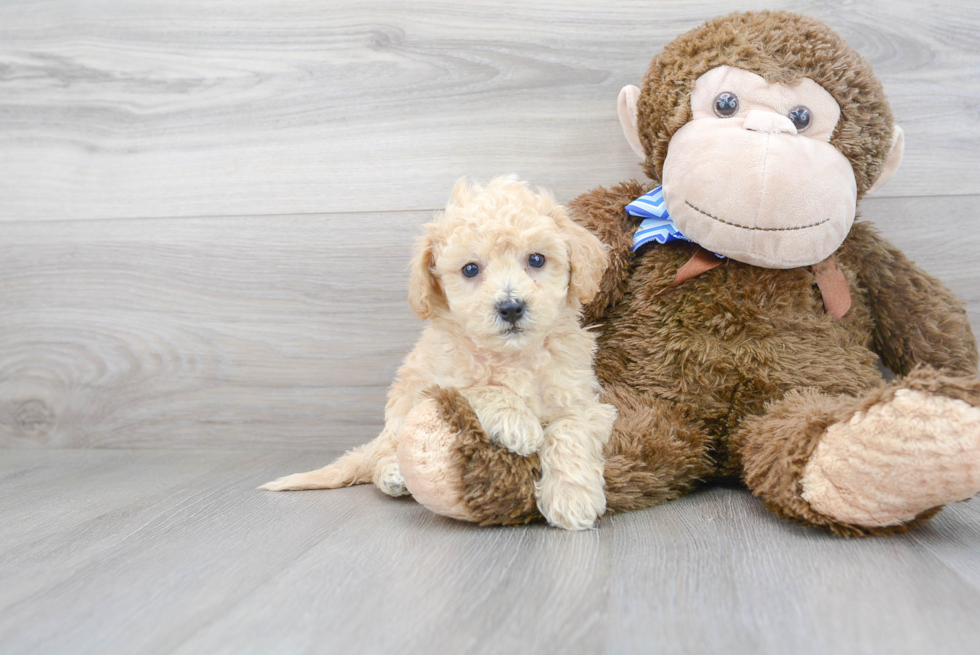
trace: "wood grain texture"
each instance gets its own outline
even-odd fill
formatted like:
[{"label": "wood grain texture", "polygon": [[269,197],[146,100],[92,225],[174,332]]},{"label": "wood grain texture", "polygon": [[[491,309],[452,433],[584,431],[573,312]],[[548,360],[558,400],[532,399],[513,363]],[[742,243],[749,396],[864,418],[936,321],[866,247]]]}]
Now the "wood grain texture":
[{"label": "wood grain texture", "polygon": [[32,446],[122,446],[139,442],[177,447],[229,444],[267,448],[292,444],[360,443],[380,430],[384,397],[397,366],[417,338],[421,325],[411,314],[406,302],[407,266],[412,240],[430,214],[400,214],[210,219],[66,222],[58,225],[31,223],[8,224],[0,257],[0,444]]},{"label": "wood grain texture", "polygon": [[[306,448],[350,446],[367,441],[380,430],[385,393],[399,363],[414,344],[421,326],[406,305],[407,265],[413,239],[429,212],[159,220],[128,220],[7,223],[0,247],[0,447],[177,447]],[[980,220],[977,196],[964,197],[867,199],[862,213],[921,265],[944,281],[967,302],[975,330],[980,324]]]},{"label": "wood grain texture", "polygon": [[980,634],[977,618],[980,516],[975,503],[954,505],[919,533],[894,538],[842,540],[777,520],[746,492],[718,487],[657,508],[603,519],[598,530],[571,534],[545,527],[480,528],[433,515],[409,499],[391,499],[369,486],[330,491],[274,494],[253,489],[259,482],[324,461],[337,452],[128,451],[124,450],[6,451],[0,463],[0,644],[5,655],[81,653],[481,653],[841,653],[973,653]]},{"label": "wood grain texture", "polygon": [[676,35],[714,16],[736,9],[782,8],[810,14],[830,23],[876,67],[907,136],[906,162],[883,193],[888,196],[980,194],[980,7],[970,0],[924,6],[911,0],[725,2],[714,0],[673,3],[632,0],[611,4],[594,2],[398,1],[257,0],[120,2],[56,0],[45,2],[5,2],[0,8],[0,220],[214,216],[430,209],[441,205],[445,189],[464,173],[482,178],[511,171],[554,189],[560,198],[641,174],[617,123],[615,104],[620,87],[640,80],[652,56]]}]

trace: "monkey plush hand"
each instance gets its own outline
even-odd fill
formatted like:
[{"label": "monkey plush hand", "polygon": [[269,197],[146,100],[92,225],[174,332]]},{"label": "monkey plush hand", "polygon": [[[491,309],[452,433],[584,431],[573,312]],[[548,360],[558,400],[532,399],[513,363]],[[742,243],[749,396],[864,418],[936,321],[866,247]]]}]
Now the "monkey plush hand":
[{"label": "monkey plush hand", "polygon": [[[710,21],[673,41],[654,59],[641,87],[628,87],[620,94],[619,111],[624,130],[653,184],[632,182],[588,192],[571,202],[573,217],[609,246],[611,261],[597,297],[584,310],[583,320],[601,330],[595,370],[619,416],[605,451],[605,487],[609,512],[637,509],[673,499],[712,479],[737,477],[778,516],[845,535],[872,535],[904,530],[931,517],[946,503],[970,498],[980,491],[980,384],[977,380],[977,349],[963,306],[942,283],[919,268],[856,216],[857,202],[891,176],[902,158],[903,139],[870,66],[824,23],[786,12],[736,13]],[[399,459],[409,491],[433,511],[482,524],[514,524],[539,519],[533,495],[539,463],[489,442],[460,394],[445,389],[420,405],[399,438]],[[633,248],[641,220],[624,209],[659,185],[673,228],[685,238]],[[880,377],[879,360],[899,377],[887,385]]]}]

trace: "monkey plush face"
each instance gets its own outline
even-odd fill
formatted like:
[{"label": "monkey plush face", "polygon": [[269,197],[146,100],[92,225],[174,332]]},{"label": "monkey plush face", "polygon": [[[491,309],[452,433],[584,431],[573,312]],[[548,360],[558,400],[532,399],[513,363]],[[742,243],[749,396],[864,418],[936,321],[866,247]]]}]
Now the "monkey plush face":
[{"label": "monkey plush face", "polygon": [[812,80],[804,79],[794,86],[767,83],[761,76],[732,66],[721,66],[698,77],[691,98],[692,120],[679,129],[670,141],[662,175],[663,191],[668,211],[680,231],[704,248],[750,264],[773,268],[790,268],[817,263],[832,254],[844,240],[854,220],[857,194],[856,181],[849,161],[829,142],[841,113],[835,98]]},{"label": "monkey plush face", "polygon": [[713,19],[672,41],[655,57],[640,88],[628,85],[619,96],[619,114],[628,141],[642,159],[648,176],[662,184],[667,211],[683,234],[708,250],[753,265],[772,268],[791,268],[815,264],[832,255],[850,231],[859,198],[885,183],[901,161],[903,142],[902,130],[895,125],[883,91],[869,64],[825,24],[797,13],[764,11],[735,13]]}]

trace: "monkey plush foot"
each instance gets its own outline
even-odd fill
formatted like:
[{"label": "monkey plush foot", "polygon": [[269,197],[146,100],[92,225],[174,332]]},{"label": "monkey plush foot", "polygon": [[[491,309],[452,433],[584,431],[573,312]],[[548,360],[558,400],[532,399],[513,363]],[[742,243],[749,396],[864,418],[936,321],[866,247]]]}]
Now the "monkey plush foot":
[{"label": "monkey plush foot", "polygon": [[[846,420],[829,426],[807,463],[802,480],[802,496],[814,510],[841,523],[876,528],[901,525],[930,510],[948,503],[968,499],[980,492],[980,411],[975,382],[937,384],[934,377],[928,384],[897,389],[881,400]],[[925,389],[930,387],[954,386],[953,398]]]},{"label": "monkey plush foot", "polygon": [[542,519],[535,501],[534,482],[539,473],[538,455],[526,457],[518,455],[491,441],[480,425],[475,413],[467,402],[456,390],[440,389],[415,407],[408,415],[399,434],[397,456],[407,489],[419,503],[436,513],[453,518],[488,525],[514,525]]},{"label": "monkey plush foot", "polygon": [[460,520],[475,520],[463,501],[461,472],[453,452],[457,434],[445,420],[436,401],[432,399],[426,399],[414,408],[408,415],[400,433],[397,454],[405,485],[417,502],[435,513]]}]

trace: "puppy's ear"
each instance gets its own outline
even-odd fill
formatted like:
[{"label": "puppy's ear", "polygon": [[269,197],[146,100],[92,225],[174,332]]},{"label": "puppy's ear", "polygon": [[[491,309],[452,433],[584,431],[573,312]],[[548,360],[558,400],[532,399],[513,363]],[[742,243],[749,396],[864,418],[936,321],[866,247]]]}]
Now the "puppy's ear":
[{"label": "puppy's ear", "polygon": [[458,179],[454,185],[450,197],[450,205],[454,205],[458,207],[468,204],[480,190],[476,185],[470,185],[465,176]]},{"label": "puppy's ear", "polygon": [[440,308],[445,307],[446,303],[444,294],[434,273],[435,263],[433,249],[434,240],[430,232],[416,239],[415,250],[410,264],[409,293],[409,303],[415,315],[421,320],[427,320]]},{"label": "puppy's ear", "polygon": [[601,281],[609,262],[608,247],[589,231],[569,218],[564,207],[556,206],[550,214],[563,234],[568,247],[570,263],[569,298],[573,297],[584,304],[592,300],[598,292]]}]

